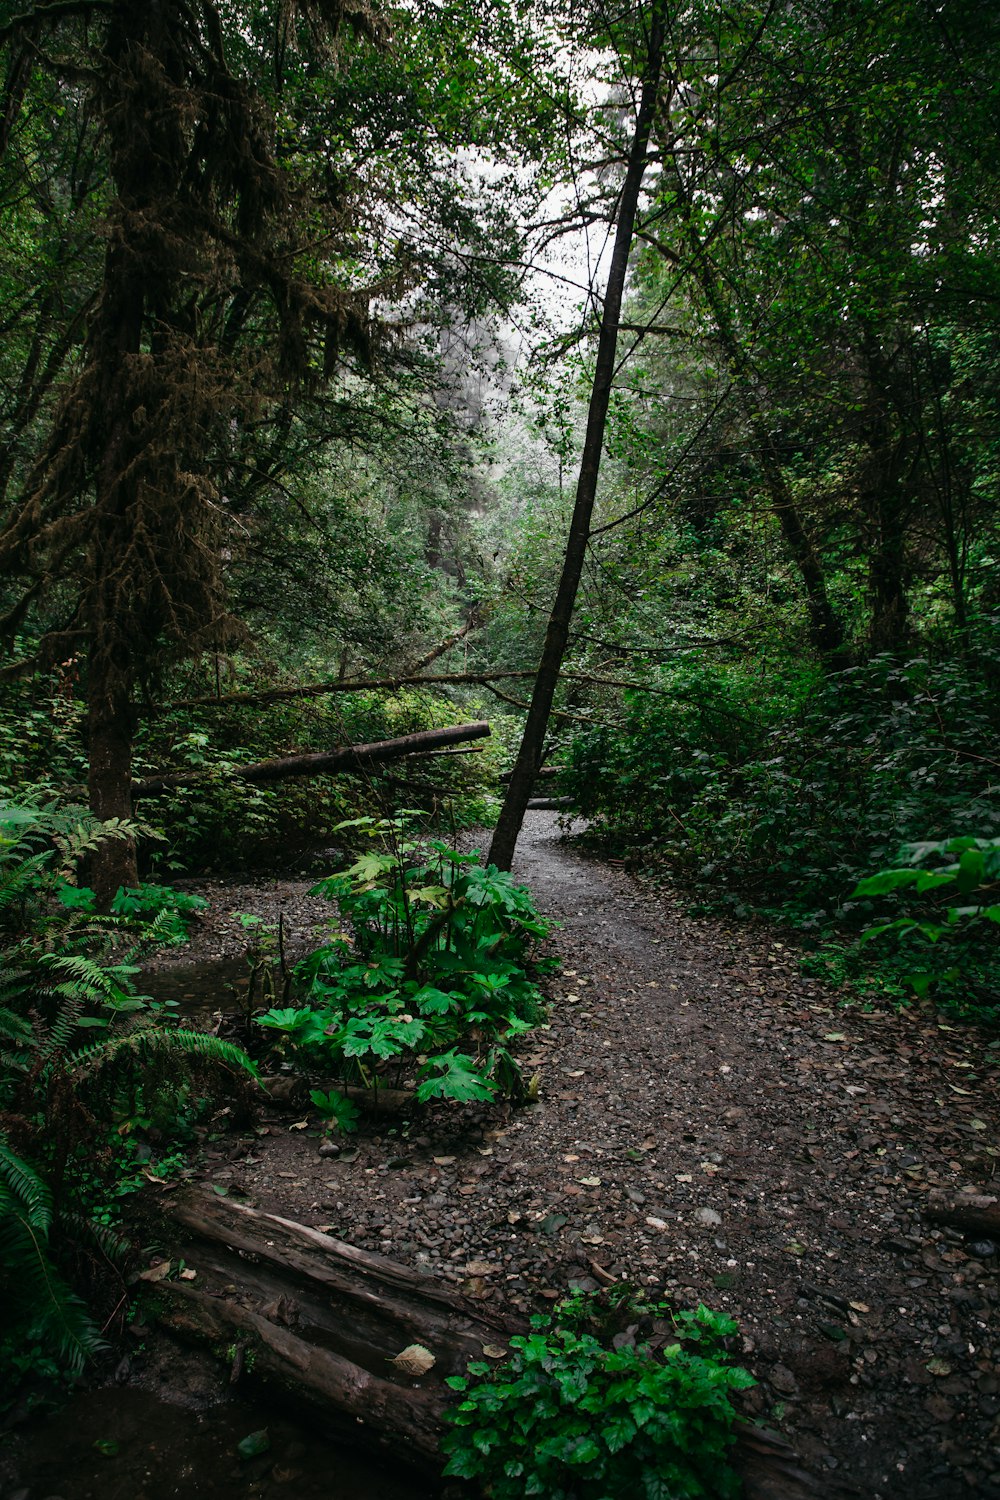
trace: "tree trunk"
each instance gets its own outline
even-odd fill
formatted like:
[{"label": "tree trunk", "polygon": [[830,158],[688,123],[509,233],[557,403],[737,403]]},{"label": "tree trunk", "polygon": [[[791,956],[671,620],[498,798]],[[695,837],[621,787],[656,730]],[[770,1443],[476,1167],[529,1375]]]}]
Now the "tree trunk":
[{"label": "tree trunk", "polygon": [[[88,688],[88,738],[89,742],[88,793],[90,811],[103,821],[111,819],[129,820],[132,815],[131,778],[134,714],[128,693],[120,691],[120,684],[107,683],[96,658],[92,660]],[[99,909],[107,911],[119,887],[134,887],[138,885],[135,839],[127,836],[103,839],[92,855],[90,880],[95,892]]]},{"label": "tree trunk", "polygon": [[868,388],[865,440],[868,452],[860,487],[860,503],[868,534],[868,586],[871,611],[869,635],[872,652],[897,655],[905,650],[909,635],[909,609],[905,539],[912,508],[904,483],[911,448],[910,413],[902,404],[892,368],[873,329],[865,327],[862,339],[862,365]]},{"label": "tree trunk", "polygon": [[[281,758],[231,768],[221,779],[264,783],[296,777],[362,769],[408,756],[421,754],[454,744],[490,736],[490,724],[484,720],[435,730],[423,731],[385,741],[356,744],[328,751]],[[219,778],[219,772],[201,771],[171,774],[134,783],[132,787],[133,796],[151,796],[166,790]]]},{"label": "tree trunk", "polygon": [[649,41],[638,113],[620,199],[616,237],[605,295],[586,433],[573,512],[560,580],[549,620],[521,744],[491,844],[488,862],[509,871],[517,839],[543,753],[545,736],[568,639],[573,611],[586,556],[600,467],[608,409],[614,377],[620,315],[628,262],[659,86],[664,38],[664,0],[657,0],[651,8]]}]

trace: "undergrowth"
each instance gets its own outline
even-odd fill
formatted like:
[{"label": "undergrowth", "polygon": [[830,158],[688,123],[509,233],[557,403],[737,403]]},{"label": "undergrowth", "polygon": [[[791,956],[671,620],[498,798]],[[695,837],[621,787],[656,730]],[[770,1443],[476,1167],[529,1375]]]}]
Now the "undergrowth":
[{"label": "undergrowth", "polygon": [[126,1302],[120,1268],[129,1246],[119,1232],[118,1199],[141,1179],[135,1146],[138,1123],[157,1115],[165,1138],[177,1137],[212,1072],[212,1091],[228,1076],[230,1090],[255,1069],[240,1049],[222,1039],[178,1026],[168,1007],[156,1007],[134,990],[139,958],[151,945],[177,940],[178,912],[166,897],[158,900],[126,894],[116,915],[97,915],[75,882],[80,861],[104,839],[132,836],[131,824],[97,821],[81,809],[0,804],[0,1152],[0,1294],[5,1315],[0,1335],[0,1404],[25,1375],[77,1373],[103,1340],[96,1309]]},{"label": "undergrowth", "polygon": [[438,839],[423,844],[409,833],[406,818],[354,820],[347,828],[369,834],[381,846],[364,853],[348,869],[319,883],[313,892],[335,899],[347,927],[297,966],[298,1005],[268,1010],[259,1024],[282,1039],[282,1050],[320,1081],[335,1086],[311,1092],[314,1105],[345,1129],[353,1128],[357,1113],[344,1089],[412,1085],[417,1099],[490,1100],[499,1094],[521,1098],[528,1091],[511,1048],[541,1015],[543,1001],[535,977],[543,966],[529,959],[529,948],[549,930],[535,910],[527,889],[493,867],[483,868],[475,856],[460,854]]},{"label": "undergrowth", "polygon": [[630,1300],[626,1289],[615,1289],[616,1301],[609,1309],[607,1294],[576,1294],[550,1314],[533,1317],[531,1334],[510,1339],[511,1355],[500,1367],[473,1361],[466,1376],[447,1380],[461,1398],[448,1414],[449,1428],[441,1444],[448,1457],[445,1476],[477,1480],[495,1500],[518,1500],[535,1495],[550,1500],[615,1500],[628,1495],[650,1500],[697,1500],[701,1497],[736,1497],[743,1483],[728,1462],[734,1416],[729,1394],[754,1385],[751,1375],[731,1364],[725,1343],[737,1330],[732,1319],[701,1306],[694,1313]]}]

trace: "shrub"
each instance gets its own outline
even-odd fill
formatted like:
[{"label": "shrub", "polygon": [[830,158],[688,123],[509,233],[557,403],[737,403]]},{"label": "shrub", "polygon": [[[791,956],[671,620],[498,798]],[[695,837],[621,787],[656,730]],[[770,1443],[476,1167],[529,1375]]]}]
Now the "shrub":
[{"label": "shrub", "polygon": [[511,1339],[512,1355],[499,1369],[480,1362],[469,1365],[469,1377],[453,1377],[447,1383],[463,1397],[449,1415],[451,1427],[441,1444],[448,1457],[445,1475],[480,1480],[494,1500],[536,1496],[549,1500],[615,1500],[631,1494],[649,1500],[692,1500],[739,1495],[742,1482],[726,1462],[734,1414],[728,1395],[755,1383],[747,1372],[729,1365],[723,1341],[737,1330],[731,1319],[705,1309],[672,1313],[663,1305],[633,1311],[663,1315],[670,1330],[670,1341],[655,1354],[649,1342],[636,1342],[637,1322],[610,1344],[592,1331],[599,1300],[578,1295],[551,1315],[532,1318],[532,1334]]},{"label": "shrub", "polygon": [[[382,837],[386,847],[363,854],[349,869],[320,883],[314,891],[335,899],[351,930],[318,949],[297,967],[297,979],[305,987],[304,1004],[267,1011],[259,1024],[281,1034],[289,1050],[311,1067],[369,1089],[415,1076],[416,1099],[491,1100],[498,1092],[517,1096],[525,1088],[510,1045],[541,1013],[542,997],[528,969],[528,945],[547,934],[547,925],[537,915],[527,890],[506,874],[433,840],[423,849],[408,835],[402,821],[362,819],[345,826]],[[312,1095],[315,1104],[347,1127],[352,1122],[330,1094]]]}]

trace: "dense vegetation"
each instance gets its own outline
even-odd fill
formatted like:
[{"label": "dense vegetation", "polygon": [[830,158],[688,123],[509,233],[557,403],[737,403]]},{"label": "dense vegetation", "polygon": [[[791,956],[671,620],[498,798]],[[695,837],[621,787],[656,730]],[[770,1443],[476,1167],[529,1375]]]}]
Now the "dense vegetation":
[{"label": "dense vegetation", "polygon": [[[900,1002],[929,997],[995,1020],[997,987],[1000,377],[1000,177],[995,143],[1000,15],[973,0],[813,0],[563,5],[165,0],[1,6],[0,499],[0,906],[5,952],[0,994],[0,1292],[18,1291],[19,1336],[78,1362],[97,1335],[68,1288],[134,1172],[129,1121],[159,1118],[167,1097],[184,1136],[208,1106],[191,1058],[240,1072],[247,1060],[154,1012],[134,993],[135,945],[177,937],[184,914],[154,883],[192,872],[278,863],[410,808],[438,831],[496,816],[497,773],[513,758],[543,644],[559,681],[524,763],[591,820],[591,833],[680,883],[693,901],[798,925],[821,972]],[[387,856],[365,856],[326,888],[351,921],[353,949],[329,947],[263,1027],[314,1074],[314,1101],[350,1125],[342,1087],[408,1077],[428,1096],[482,1098],[524,1090],[509,1043],[538,1006],[526,945],[539,928],[527,897],[498,872],[398,840]],[[237,768],[272,757],[394,737],[490,716],[491,748],[337,776],[251,784]],[[603,308],[601,246],[616,225],[631,257],[621,318]],[[594,513],[566,537],[587,476]],[[141,797],[139,783],[186,776]]]}]

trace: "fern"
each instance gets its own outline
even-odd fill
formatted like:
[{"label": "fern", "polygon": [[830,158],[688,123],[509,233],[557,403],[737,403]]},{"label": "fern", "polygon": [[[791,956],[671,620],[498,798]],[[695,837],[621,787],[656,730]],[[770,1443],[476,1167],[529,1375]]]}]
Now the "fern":
[{"label": "fern", "polygon": [[71,1082],[78,1087],[132,1058],[146,1062],[157,1056],[186,1055],[246,1072],[255,1079],[259,1078],[258,1070],[243,1050],[228,1041],[205,1032],[159,1027],[144,1027],[127,1034],[109,1038],[80,1049],[68,1058],[68,1068]]},{"label": "fern", "polygon": [[25,1222],[38,1232],[47,1235],[51,1223],[52,1213],[51,1195],[47,1185],[37,1171],[10,1149],[5,1140],[0,1139],[0,1190],[12,1194],[20,1209],[27,1216]]},{"label": "fern", "polygon": [[82,1301],[73,1294],[51,1261],[48,1242],[52,1216],[51,1197],[46,1184],[34,1168],[11,1150],[4,1139],[0,1139],[0,1280],[10,1332],[27,1341],[40,1341],[72,1373],[78,1373],[90,1355],[105,1346]]}]

